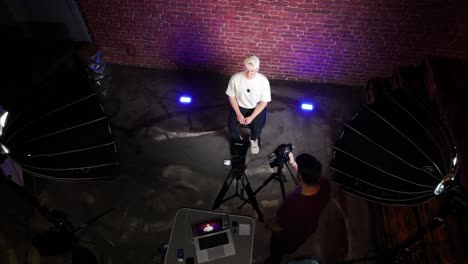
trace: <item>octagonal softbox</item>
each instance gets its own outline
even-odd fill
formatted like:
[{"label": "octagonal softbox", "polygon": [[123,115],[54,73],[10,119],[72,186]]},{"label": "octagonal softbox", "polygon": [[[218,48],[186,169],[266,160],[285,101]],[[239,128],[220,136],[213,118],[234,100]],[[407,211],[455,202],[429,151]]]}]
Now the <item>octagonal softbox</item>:
[{"label": "octagonal softbox", "polygon": [[119,172],[118,150],[110,128],[108,120],[99,101],[99,94],[70,93],[66,96],[32,104],[21,111],[22,112],[3,114],[5,120],[0,139],[3,156],[10,158],[25,171],[35,176],[51,180],[66,181],[84,181],[115,178]]},{"label": "octagonal softbox", "polygon": [[449,130],[426,105],[404,94],[394,94],[382,98],[369,105],[365,105],[352,119],[344,125],[344,131],[334,146],[334,157],[330,166],[333,171],[332,180],[348,192],[368,200],[384,204],[399,205],[417,205],[425,202],[448,187],[442,183],[453,181],[458,169],[456,146]]}]

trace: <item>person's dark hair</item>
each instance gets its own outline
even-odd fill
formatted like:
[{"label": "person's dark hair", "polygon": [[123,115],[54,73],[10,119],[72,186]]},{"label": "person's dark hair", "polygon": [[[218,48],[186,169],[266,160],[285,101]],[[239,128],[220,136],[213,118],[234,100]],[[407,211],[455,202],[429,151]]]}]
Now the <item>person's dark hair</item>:
[{"label": "person's dark hair", "polygon": [[312,185],[318,182],[319,179],[321,175],[322,167],[320,161],[310,154],[304,153],[297,156],[296,161],[298,165],[298,172],[301,176],[304,183],[308,185]]}]

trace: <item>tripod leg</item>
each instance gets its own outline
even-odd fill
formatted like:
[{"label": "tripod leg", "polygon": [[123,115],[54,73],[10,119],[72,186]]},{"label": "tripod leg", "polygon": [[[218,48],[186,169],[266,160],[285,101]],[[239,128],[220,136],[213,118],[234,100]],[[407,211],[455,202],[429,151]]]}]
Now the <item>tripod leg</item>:
[{"label": "tripod leg", "polygon": [[280,183],[281,190],[283,201],[284,201],[286,197],[285,194],[285,189],[283,181],[279,181]]},{"label": "tripod leg", "polygon": [[[270,182],[277,177],[277,173],[273,173],[272,175],[263,182],[261,186],[256,189],[254,193],[254,196],[266,186],[267,186],[269,182]],[[243,201],[245,202],[241,204],[238,208],[239,209],[241,209],[247,202],[248,201]]]},{"label": "tripod leg", "polygon": [[97,221],[102,217],[106,215],[115,209],[116,208],[109,208],[109,209],[99,215],[96,216],[91,219],[77,228],[75,228],[73,232],[75,233],[80,231],[86,228],[90,225]]},{"label": "tripod leg", "polygon": [[[244,191],[245,181],[245,177],[242,177],[241,175],[240,180],[241,184],[239,196],[242,199],[244,199]],[[239,188],[237,185],[236,188],[237,186],[236,190],[239,190]],[[239,183],[239,180],[238,181]]]},{"label": "tripod leg", "polygon": [[256,199],[256,197],[252,189],[248,180],[244,174],[246,183],[244,187],[244,188],[248,196],[248,201],[256,211],[260,222],[264,222],[263,215],[259,207],[259,205]]},{"label": "tripod leg", "polygon": [[232,169],[231,169],[224,182],[222,187],[215,200],[212,210],[219,208],[219,207],[223,201],[224,197],[229,189],[230,186],[234,178],[233,179]]}]

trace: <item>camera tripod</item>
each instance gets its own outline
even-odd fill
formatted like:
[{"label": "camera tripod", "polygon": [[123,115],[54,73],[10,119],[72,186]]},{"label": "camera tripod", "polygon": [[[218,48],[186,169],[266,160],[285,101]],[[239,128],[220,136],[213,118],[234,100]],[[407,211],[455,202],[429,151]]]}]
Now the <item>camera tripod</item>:
[{"label": "camera tripod", "polygon": [[[270,175],[270,177],[265,180],[262,184],[253,194],[254,196],[259,192],[273,180],[279,181],[282,194],[283,201],[284,199],[285,201],[286,195],[284,184],[287,180],[283,172],[282,171],[284,163],[289,172],[291,177],[296,185],[298,185],[299,184],[291,169],[286,163],[287,162],[281,162],[277,167],[277,171]],[[239,206],[238,209],[242,208],[246,203],[245,201],[244,203]]]},{"label": "camera tripod", "polygon": [[[260,210],[259,205],[256,199],[255,194],[252,189],[243,167],[239,168],[233,166],[229,172],[217,197],[211,210],[217,209],[223,203],[235,197],[238,197],[245,202],[240,206],[236,209],[242,208],[246,203],[250,203],[257,213],[260,222],[264,221],[262,212]],[[236,188],[234,194],[226,198],[224,198],[234,180],[236,180]],[[247,198],[244,196],[247,195]]]}]

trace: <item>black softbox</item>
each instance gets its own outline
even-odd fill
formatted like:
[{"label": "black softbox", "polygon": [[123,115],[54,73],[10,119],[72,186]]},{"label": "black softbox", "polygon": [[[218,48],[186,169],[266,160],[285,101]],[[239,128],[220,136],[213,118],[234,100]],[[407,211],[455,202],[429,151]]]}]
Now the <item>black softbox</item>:
[{"label": "black softbox", "polygon": [[35,176],[52,180],[69,181],[83,181],[114,178],[119,173],[118,150],[110,128],[108,120],[99,101],[98,93],[94,93],[77,98],[69,98],[44,104],[39,104],[20,113],[8,113],[1,137],[3,155],[8,157],[21,166],[23,170]]},{"label": "black softbox", "polygon": [[330,166],[334,173],[331,179],[348,192],[368,200],[384,204],[399,205],[414,205],[421,204],[450,188],[457,173],[459,162],[454,140],[449,130],[429,108],[422,102],[403,94],[394,94],[382,98],[369,105],[365,105],[352,119],[344,125],[344,131],[334,146],[334,157]]},{"label": "black softbox", "polygon": [[119,158],[117,146],[107,117],[101,104],[105,98],[93,88],[87,73],[77,59],[76,53],[81,43],[58,42],[48,43],[29,41],[10,43],[9,51],[17,56],[4,73],[4,88],[0,94],[0,105],[4,108],[0,116],[8,111],[0,135],[2,158],[10,158],[25,171],[35,176],[51,180],[68,181],[83,181],[115,178],[119,172]]}]

